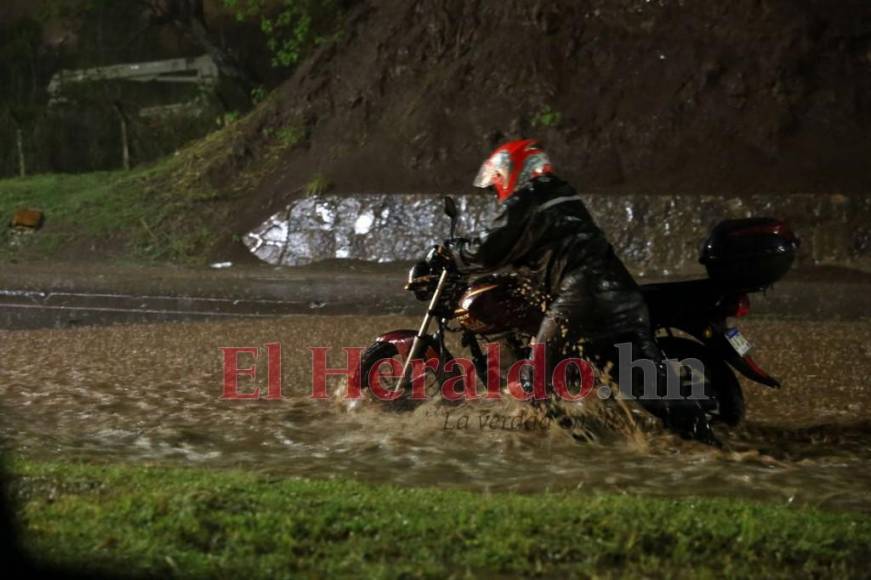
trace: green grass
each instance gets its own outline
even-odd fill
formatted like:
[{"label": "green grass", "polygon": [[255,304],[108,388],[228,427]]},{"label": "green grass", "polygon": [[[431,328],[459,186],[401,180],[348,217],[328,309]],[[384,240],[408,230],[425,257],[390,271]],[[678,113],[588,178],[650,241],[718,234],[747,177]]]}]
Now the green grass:
[{"label": "green grass", "polygon": [[142,202],[137,192],[127,186],[131,176],[125,172],[101,172],[77,175],[41,175],[32,177],[0,180],[0,211],[7,222],[16,209],[33,208],[42,210],[53,220],[76,223],[82,230],[96,235],[109,233],[112,229],[115,216],[122,221],[128,219],[132,210]]},{"label": "green grass", "polygon": [[0,219],[7,224],[16,210],[27,208],[42,210],[46,216],[46,227],[32,236],[23,237],[15,243],[11,232],[5,227],[0,230],[0,252],[8,257],[19,255],[28,258],[52,258],[58,250],[71,245],[105,247],[104,254],[139,260],[186,261],[196,257],[207,249],[209,240],[198,227],[180,227],[182,215],[190,218],[198,201],[208,197],[200,194],[180,195],[158,190],[151,184],[167,172],[168,161],[157,165],[128,172],[121,171],[80,174],[55,174],[0,180]]},{"label": "green grass", "polygon": [[291,148],[303,142],[305,138],[305,133],[303,128],[299,125],[292,125],[290,126],[282,127],[277,130],[275,135],[278,142],[283,148]]},{"label": "green grass", "polygon": [[[142,261],[203,262],[220,238],[229,239],[235,232],[229,231],[234,213],[233,204],[242,201],[280,162],[280,154],[292,142],[297,143],[301,137],[292,131],[266,138],[253,149],[249,133],[271,109],[267,100],[254,112],[189,145],[175,155],[128,172],[120,171],[79,174],[56,174],[0,180],[0,257],[54,258],[58,250],[73,247],[106,247],[109,251],[101,252],[125,260]],[[6,226],[16,209],[40,209],[46,214],[46,226],[35,235],[14,239]]]},{"label": "green grass", "polygon": [[554,110],[549,106],[545,106],[544,108],[532,117],[532,127],[543,127],[547,128],[557,126],[560,122],[562,117],[560,112]]},{"label": "green grass", "polygon": [[322,174],[315,174],[304,187],[304,191],[307,196],[314,196],[321,195],[327,192],[332,186],[331,182]]},{"label": "green grass", "polygon": [[21,462],[13,464],[12,490],[20,505],[26,548],[46,562],[112,573],[127,572],[181,576],[266,578],[288,576],[434,577],[476,575],[561,575],[732,576],[856,575],[868,571],[871,522],[861,515],[821,512],[802,508],[727,500],[671,500],[574,492],[536,495],[488,494],[361,484],[350,481],[315,481],[266,477],[236,472],[175,468]]}]

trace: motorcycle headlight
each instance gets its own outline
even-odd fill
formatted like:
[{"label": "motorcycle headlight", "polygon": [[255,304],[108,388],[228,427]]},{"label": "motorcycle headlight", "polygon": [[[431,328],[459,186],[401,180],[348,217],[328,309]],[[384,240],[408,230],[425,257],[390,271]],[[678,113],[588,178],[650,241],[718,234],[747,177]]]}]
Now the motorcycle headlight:
[{"label": "motorcycle headlight", "polygon": [[417,299],[423,301],[428,299],[432,294],[434,288],[432,271],[428,262],[422,261],[415,264],[409,271],[406,289],[412,291]]},{"label": "motorcycle headlight", "polygon": [[423,261],[419,261],[409,270],[407,282],[410,286],[417,280],[421,278],[430,274],[430,269],[427,262]]}]

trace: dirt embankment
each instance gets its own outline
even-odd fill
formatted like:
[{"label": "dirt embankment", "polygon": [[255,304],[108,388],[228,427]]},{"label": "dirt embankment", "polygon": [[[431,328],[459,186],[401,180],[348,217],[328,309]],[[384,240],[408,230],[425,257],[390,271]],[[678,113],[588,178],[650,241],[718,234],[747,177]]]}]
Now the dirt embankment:
[{"label": "dirt embankment", "polygon": [[[553,1],[495,0],[370,0],[353,9],[343,39],[317,52],[279,91],[279,95],[250,121],[236,160],[243,164],[279,133],[303,136],[283,151],[278,170],[268,175],[250,207],[260,217],[319,174],[343,192],[465,190],[481,159],[498,142],[520,136],[537,136],[547,144],[561,172],[585,190],[710,193],[871,191],[871,174],[866,169],[871,145],[871,4],[864,1],[780,0],[738,0],[726,3],[655,0],[559,0]],[[225,182],[233,164],[223,164],[217,174]]]},{"label": "dirt embankment", "polygon": [[536,136],[546,144],[560,172],[584,191],[648,193],[871,193],[871,172],[866,170],[871,153],[871,3],[865,0],[739,0],[716,2],[669,0],[357,0],[337,41],[324,44],[273,96],[248,117],[181,153],[177,171],[154,180],[153,190],[196,187],[207,192],[197,218],[222,237],[214,254],[239,260],[248,255],[237,239],[297,195],[329,188],[338,193],[391,192],[465,192],[482,158],[500,141],[523,136]]}]

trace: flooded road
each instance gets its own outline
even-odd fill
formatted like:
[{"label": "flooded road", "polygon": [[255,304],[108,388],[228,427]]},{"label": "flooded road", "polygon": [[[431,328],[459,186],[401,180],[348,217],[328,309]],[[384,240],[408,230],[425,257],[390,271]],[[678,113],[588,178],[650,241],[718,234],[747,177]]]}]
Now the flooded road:
[{"label": "flooded road", "polygon": [[[383,330],[416,326],[414,317],[292,316],[287,318],[43,330],[1,331],[0,400],[4,446],[26,457],[125,460],[237,468],[308,477],[350,477],[373,482],[529,492],[564,489],[668,495],[735,496],[871,512],[871,322],[754,321],[741,324],[746,334],[757,346],[757,360],[786,384],[779,392],[744,381],[748,412],[745,426],[720,435],[729,443],[723,452],[680,441],[649,426],[630,437],[616,435],[601,443],[578,443],[563,429],[530,421],[521,426],[489,418],[527,412],[507,403],[479,402],[449,409],[431,403],[410,414],[387,413],[368,407],[350,412],[336,402],[311,400],[310,346],[331,346],[330,366],[343,366],[342,346],[364,346]],[[283,345],[283,399],[278,401],[222,401],[222,346],[262,346],[273,341]],[[265,360],[259,366],[265,389]]]}]

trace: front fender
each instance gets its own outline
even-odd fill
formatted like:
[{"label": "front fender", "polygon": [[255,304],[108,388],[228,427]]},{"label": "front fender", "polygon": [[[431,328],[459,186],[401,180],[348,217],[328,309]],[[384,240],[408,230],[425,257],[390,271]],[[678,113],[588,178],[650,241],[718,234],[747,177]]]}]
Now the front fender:
[{"label": "front fender", "polygon": [[[417,334],[417,331],[408,329],[401,329],[386,333],[376,338],[376,342],[382,342],[389,343],[395,346],[399,354],[403,359],[407,358],[411,350],[412,345]],[[439,344],[430,336],[423,337],[423,350],[418,353],[418,358],[422,358],[426,360],[433,358],[440,359],[441,351]]]}]

